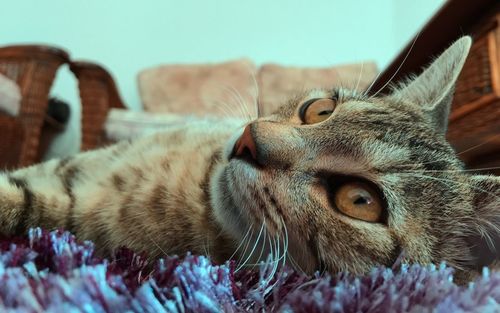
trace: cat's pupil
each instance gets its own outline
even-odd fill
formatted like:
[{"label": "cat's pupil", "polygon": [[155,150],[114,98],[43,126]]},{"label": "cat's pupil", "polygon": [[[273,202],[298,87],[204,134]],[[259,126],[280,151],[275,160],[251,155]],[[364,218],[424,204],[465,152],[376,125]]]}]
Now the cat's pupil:
[{"label": "cat's pupil", "polygon": [[319,112],[318,115],[329,115],[333,112],[330,110],[326,110]]},{"label": "cat's pupil", "polygon": [[368,198],[364,197],[358,197],[353,203],[356,205],[365,205],[369,204],[369,202]]}]

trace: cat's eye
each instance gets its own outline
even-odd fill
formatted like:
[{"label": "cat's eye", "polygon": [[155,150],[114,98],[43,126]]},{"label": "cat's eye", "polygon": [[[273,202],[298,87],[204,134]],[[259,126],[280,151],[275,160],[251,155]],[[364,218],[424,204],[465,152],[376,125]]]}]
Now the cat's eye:
[{"label": "cat's eye", "polygon": [[369,222],[381,222],[383,216],[384,210],[383,202],[377,190],[368,184],[361,182],[348,182],[338,187],[334,195],[334,201],[337,208],[340,212],[350,217]]},{"label": "cat's eye", "polygon": [[300,117],[304,124],[313,124],[321,122],[327,119],[334,111],[336,104],[335,100],[329,99],[322,99],[318,98],[316,99],[312,99],[305,102],[302,106],[299,113]]}]

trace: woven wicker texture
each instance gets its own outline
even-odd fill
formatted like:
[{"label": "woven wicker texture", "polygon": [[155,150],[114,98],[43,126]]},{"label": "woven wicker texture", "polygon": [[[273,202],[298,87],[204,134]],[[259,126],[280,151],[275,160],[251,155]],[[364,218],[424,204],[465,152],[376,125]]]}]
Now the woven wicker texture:
[{"label": "woven wicker texture", "polygon": [[0,115],[0,128],[2,132],[0,139],[0,170],[5,170],[14,168],[18,166],[19,156],[21,153],[22,144],[21,144],[24,140],[24,129],[22,121],[20,119],[1,114]]},{"label": "woven wicker texture", "polygon": [[453,107],[455,110],[463,106],[479,99],[484,96],[492,93],[493,91],[492,81],[491,77],[492,73],[490,61],[491,57],[488,42],[489,44],[488,36],[485,36],[474,43],[466,63],[460,75],[460,77],[456,85]]},{"label": "woven wicker texture", "polygon": [[38,161],[38,150],[41,130],[45,113],[47,109],[48,101],[48,95],[54,79],[56,72],[60,65],[68,62],[68,55],[62,50],[44,46],[36,46],[29,45],[25,46],[12,46],[0,48],[0,72],[16,82],[20,87],[22,95],[22,100],[19,117],[24,128],[24,137],[16,141],[0,141],[0,150],[9,149],[12,144],[22,145],[19,151],[17,166],[24,166],[30,165]]},{"label": "woven wicker texture", "polygon": [[103,128],[108,112],[110,108],[125,108],[119,95],[113,79],[109,73],[102,67],[98,65],[86,62],[72,62],[70,66],[71,70],[78,79],[79,88],[82,110],[82,132],[81,151],[93,149],[101,145],[105,142]]}]

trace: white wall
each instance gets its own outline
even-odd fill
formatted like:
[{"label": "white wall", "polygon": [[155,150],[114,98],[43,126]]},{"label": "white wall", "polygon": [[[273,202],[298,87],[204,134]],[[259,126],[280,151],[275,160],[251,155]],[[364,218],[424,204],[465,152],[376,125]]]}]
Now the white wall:
[{"label": "white wall", "polygon": [[[163,63],[190,63],[215,62],[242,57],[249,57],[257,63],[272,62],[293,65],[317,66],[375,60],[381,69],[387,64],[416,31],[445,0],[387,0],[369,1],[341,0],[315,0],[303,1],[281,0],[255,0],[251,1],[215,0],[210,1],[190,0],[175,1],[171,0],[116,1],[108,0],[11,0],[2,4],[0,14],[0,45],[37,42],[58,45],[69,51],[72,58],[94,60],[106,66],[115,77],[124,100],[131,109],[141,109],[136,83],[136,73],[141,69]],[[76,82],[65,67],[59,73],[52,93],[69,101],[77,106],[78,100]],[[66,135],[57,142],[56,154],[70,153],[77,149],[79,139],[74,137],[78,129],[79,115],[75,106],[71,126]]]}]

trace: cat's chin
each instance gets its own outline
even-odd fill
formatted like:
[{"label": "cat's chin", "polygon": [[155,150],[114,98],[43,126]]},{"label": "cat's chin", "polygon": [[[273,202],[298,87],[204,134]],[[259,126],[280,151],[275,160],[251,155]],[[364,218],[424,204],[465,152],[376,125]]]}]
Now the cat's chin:
[{"label": "cat's chin", "polygon": [[[251,176],[249,168],[245,170],[241,168],[245,166],[242,161],[232,161],[219,167],[215,170],[210,182],[211,204],[213,209],[213,213],[219,226],[233,238],[235,242],[239,242],[251,223],[252,218],[248,213],[247,206],[242,201],[241,196],[235,188],[241,187],[241,181],[234,181],[234,172],[245,173]],[[239,179],[244,179],[241,174]]]}]

